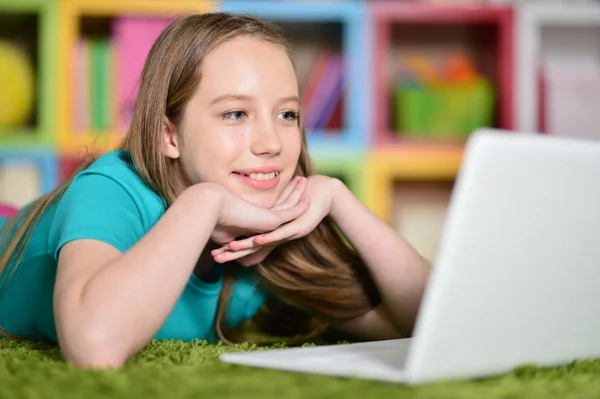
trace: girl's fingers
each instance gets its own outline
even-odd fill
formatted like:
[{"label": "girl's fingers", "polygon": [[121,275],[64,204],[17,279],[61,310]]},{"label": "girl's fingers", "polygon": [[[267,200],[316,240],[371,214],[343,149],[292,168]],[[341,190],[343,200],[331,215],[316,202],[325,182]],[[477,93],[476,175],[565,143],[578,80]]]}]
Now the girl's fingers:
[{"label": "girl's fingers", "polygon": [[287,208],[273,211],[280,219],[282,224],[287,223],[297,218],[305,212],[308,208],[310,201],[309,197],[304,197],[300,202],[291,208]]},{"label": "girl's fingers", "polygon": [[266,246],[268,247],[263,247],[256,252],[246,256],[237,259],[237,262],[246,267],[255,265],[261,262],[271,253],[274,248],[273,246]]},{"label": "girl's fingers", "polygon": [[301,236],[301,225],[295,222],[281,227],[271,232],[253,237],[253,242],[255,246],[271,245],[275,245],[280,242],[289,240]]},{"label": "girl's fingers", "polygon": [[[298,204],[290,208],[273,211],[281,220],[280,227],[269,233],[264,234],[260,236],[254,236],[240,240],[232,240],[219,248],[212,250],[211,254],[214,258],[221,256],[226,252],[234,252],[245,251],[257,248],[262,247],[262,243],[259,244],[256,240],[259,237],[266,237],[267,241],[271,241],[272,237],[271,234],[291,225],[293,230],[298,228],[293,227],[295,223],[285,224],[292,221],[303,215],[308,208],[310,201],[309,197],[303,197]],[[289,227],[283,232],[289,231]],[[274,237],[280,237],[279,233]]]},{"label": "girl's fingers", "polygon": [[275,204],[274,207],[278,206],[284,202],[286,201],[290,194],[296,186],[297,185],[299,180],[299,176],[295,176],[288,184],[284,190],[280,195]]},{"label": "girl's fingers", "polygon": [[224,252],[228,249],[228,245],[227,244],[219,248],[212,250],[211,249],[211,254],[214,258],[214,256]]},{"label": "girl's fingers", "polygon": [[243,250],[251,248],[258,246],[254,244],[254,238],[256,237],[251,237],[242,240],[229,242],[228,244],[222,247],[226,249],[227,250],[236,251]]},{"label": "girl's fingers", "polygon": [[247,256],[259,251],[261,247],[252,248],[238,251],[227,251],[212,257],[218,263],[224,263],[232,261],[239,258]]},{"label": "girl's fingers", "polygon": [[291,207],[296,205],[300,200],[302,196],[306,190],[307,186],[306,182],[306,178],[299,178],[297,183],[284,202],[271,208],[273,211]]},{"label": "girl's fingers", "polygon": [[254,242],[255,236],[250,237],[238,240],[233,240],[218,248],[211,251],[211,255],[214,256],[219,255],[225,252],[230,251],[234,251],[245,250],[250,248],[259,247]]}]

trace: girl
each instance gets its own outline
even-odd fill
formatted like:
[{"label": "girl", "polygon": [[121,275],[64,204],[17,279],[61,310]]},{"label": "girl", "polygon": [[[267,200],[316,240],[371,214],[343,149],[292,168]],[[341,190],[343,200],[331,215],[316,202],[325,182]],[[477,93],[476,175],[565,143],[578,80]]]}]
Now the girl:
[{"label": "girl", "polygon": [[366,341],[410,335],[429,270],[427,262],[361,204],[339,180],[313,174],[300,121],[297,80],[282,33],[274,27],[251,17],[219,13],[186,16],[172,23],[158,38],[146,59],[132,122],[120,149],[84,163],[72,179],[25,208],[3,227],[0,292],[0,323],[4,336],[57,341],[66,360],[78,366],[119,367],[152,339],[221,340],[227,343],[247,339],[237,333],[244,322],[254,318],[264,332],[301,334],[298,343],[323,331],[323,325]]}]

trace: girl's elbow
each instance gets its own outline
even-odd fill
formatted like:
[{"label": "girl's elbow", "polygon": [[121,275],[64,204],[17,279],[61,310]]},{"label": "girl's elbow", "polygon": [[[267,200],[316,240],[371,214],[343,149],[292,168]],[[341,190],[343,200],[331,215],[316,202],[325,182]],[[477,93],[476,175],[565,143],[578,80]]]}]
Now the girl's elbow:
[{"label": "girl's elbow", "polygon": [[87,329],[80,329],[76,334],[72,334],[61,340],[60,345],[64,360],[78,368],[87,368],[100,369],[119,368],[127,362],[129,356],[126,350],[119,344],[119,340],[110,339],[107,334],[101,333],[97,331],[84,331]]},{"label": "girl's elbow", "polygon": [[125,364],[126,360],[119,356],[112,356],[105,353],[82,353],[71,356],[65,356],[65,360],[78,368],[91,369],[117,369],[121,367]]}]

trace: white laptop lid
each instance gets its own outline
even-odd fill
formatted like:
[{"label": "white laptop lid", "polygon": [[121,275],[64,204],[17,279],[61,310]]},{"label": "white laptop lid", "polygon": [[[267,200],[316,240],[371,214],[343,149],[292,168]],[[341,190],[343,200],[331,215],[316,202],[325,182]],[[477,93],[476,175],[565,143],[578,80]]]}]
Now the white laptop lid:
[{"label": "white laptop lid", "polygon": [[561,364],[579,358],[600,356],[600,212],[600,142],[566,140],[546,136],[493,131],[489,129],[475,132],[469,142],[453,194],[436,263],[422,306],[407,364],[408,380],[418,382],[441,378],[488,375],[507,371],[520,364],[535,362],[541,365]]}]

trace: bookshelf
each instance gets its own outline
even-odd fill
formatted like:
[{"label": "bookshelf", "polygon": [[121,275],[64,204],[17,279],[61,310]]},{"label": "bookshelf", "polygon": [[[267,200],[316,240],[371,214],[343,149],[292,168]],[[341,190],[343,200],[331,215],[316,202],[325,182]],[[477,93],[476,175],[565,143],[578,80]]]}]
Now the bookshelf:
[{"label": "bookshelf", "polygon": [[[514,6],[431,4],[385,0],[374,1],[226,0],[218,2],[198,0],[84,0],[0,0],[0,39],[21,37],[34,61],[36,94],[33,115],[23,126],[0,129],[0,164],[19,159],[40,171],[40,192],[65,179],[74,168],[87,146],[102,151],[116,147],[127,127],[117,122],[122,109],[111,109],[113,123],[92,127],[91,122],[77,124],[79,100],[86,90],[76,83],[79,47],[84,37],[93,37],[108,41],[119,35],[119,22],[123,17],[165,21],[179,14],[219,10],[253,15],[279,24],[292,40],[302,93],[316,93],[318,64],[325,70],[324,54],[337,54],[344,61],[334,69],[336,85],[329,86],[330,104],[337,105],[314,120],[307,130],[308,146],[318,172],[341,178],[366,205],[390,224],[400,223],[410,211],[407,207],[417,197],[431,205],[437,195],[440,204],[447,200],[461,162],[466,134],[457,132],[442,137],[399,129],[398,116],[403,114],[394,101],[399,75],[408,56],[416,53],[434,57],[457,48],[470,56],[476,68],[492,83],[494,100],[490,126],[531,131],[540,130],[539,63],[548,57],[567,55],[578,58],[589,56],[600,58],[600,6],[591,4],[543,5],[529,4]],[[133,86],[120,78],[117,66],[112,72],[109,95],[115,98],[119,108]],[[16,14],[26,19],[19,25],[6,23]],[[154,33],[129,40],[143,53],[141,38]],[[136,60],[131,68],[134,72],[141,67]],[[441,204],[434,213],[442,215]],[[119,65],[118,57],[111,62]]]},{"label": "bookshelf", "polygon": [[[112,23],[114,19],[122,15],[160,18],[171,18],[184,13],[199,13],[206,12],[214,8],[214,4],[208,1],[166,0],[134,0],[120,1],[88,0],[84,2],[63,0],[58,3],[59,11],[60,33],[58,37],[58,82],[62,89],[56,93],[58,106],[57,143],[61,154],[72,156],[82,155],[83,150],[90,146],[101,151],[115,148],[123,137],[124,131],[114,128],[108,128],[102,131],[74,128],[75,91],[73,85],[75,50],[82,35],[90,35],[101,40],[109,41],[112,31]],[[121,110],[113,109],[113,113],[118,114]],[[118,74],[113,63],[113,73]],[[114,89],[116,85],[112,82],[110,86]]]}]

